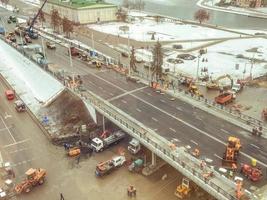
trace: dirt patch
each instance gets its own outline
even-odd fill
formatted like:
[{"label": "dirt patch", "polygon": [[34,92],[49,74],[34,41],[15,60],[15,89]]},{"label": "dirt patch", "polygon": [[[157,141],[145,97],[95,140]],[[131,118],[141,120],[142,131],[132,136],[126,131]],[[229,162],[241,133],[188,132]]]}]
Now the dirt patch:
[{"label": "dirt patch", "polygon": [[80,129],[81,125],[86,125],[86,131],[84,136],[89,135],[96,130],[97,127],[90,115],[90,114],[82,100],[77,96],[68,90],[65,90],[51,103],[47,106],[43,108],[39,111],[39,115],[43,116],[47,116],[49,120],[46,124],[48,130],[50,134],[53,141],[57,141],[56,143],[61,143],[58,141],[63,141],[76,140],[80,137],[81,132]]}]

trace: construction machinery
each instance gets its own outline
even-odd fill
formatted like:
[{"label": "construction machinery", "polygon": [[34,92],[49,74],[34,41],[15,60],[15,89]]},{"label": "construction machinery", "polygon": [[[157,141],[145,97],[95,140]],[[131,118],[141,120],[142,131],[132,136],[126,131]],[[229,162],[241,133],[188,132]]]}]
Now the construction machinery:
[{"label": "construction machinery", "polygon": [[[227,89],[225,88],[231,89],[233,86],[233,80],[230,75],[226,74],[227,75],[223,75],[219,77],[215,80],[211,80],[210,82],[207,82],[206,87],[207,89],[211,89],[218,90],[223,88]],[[226,87],[228,86],[220,86],[220,85],[219,81],[223,79],[225,79],[226,78],[230,80],[230,86]]]},{"label": "construction machinery", "polygon": [[139,159],[134,160],[128,167],[128,170],[131,172],[140,172],[142,169],[144,165],[144,160],[139,158]]},{"label": "construction machinery", "polygon": [[182,181],[182,183],[178,186],[177,187],[174,194],[180,199],[184,199],[184,198],[188,197],[189,193],[191,190],[189,184],[189,179],[185,178],[183,178]]},{"label": "construction machinery", "polygon": [[228,143],[226,147],[226,149],[223,155],[222,164],[224,167],[228,167],[232,169],[236,166],[237,162],[237,160],[239,153],[241,146],[242,148],[241,144],[240,139],[235,137],[230,136],[228,139]]},{"label": "construction machinery", "polygon": [[9,32],[6,37],[6,39],[11,41],[12,42],[16,42],[17,40],[14,32]]},{"label": "construction machinery", "polygon": [[14,90],[6,90],[5,93],[6,98],[9,100],[13,100],[15,98],[15,94]]},{"label": "construction machinery", "polygon": [[192,82],[189,86],[188,90],[191,94],[201,97],[203,97],[203,95],[199,90],[197,86],[194,84]]},{"label": "construction machinery", "polygon": [[116,156],[111,159],[104,162],[100,162],[96,167],[96,169],[95,173],[97,177],[100,177],[110,173],[115,169],[122,166],[126,161],[126,160],[125,156]]},{"label": "construction machinery", "polygon": [[44,6],[48,0],[44,0],[43,4],[42,5],[35,16],[34,17],[31,21],[30,26],[25,29],[26,33],[28,34],[30,38],[34,39],[38,39],[38,33],[35,31],[33,29],[34,24],[42,10]]},{"label": "construction machinery", "polygon": [[263,174],[261,168],[258,167],[254,167],[247,164],[243,164],[242,163],[240,172],[246,176],[244,177],[246,177],[250,180],[254,182],[260,181],[263,176]]},{"label": "construction machinery", "polygon": [[69,56],[69,50],[71,55],[72,56],[79,56],[79,54],[80,54],[78,49],[77,48],[72,46],[71,48],[70,46],[70,51],[69,49],[67,53]]},{"label": "construction machinery", "polygon": [[133,137],[129,143],[128,147],[128,151],[132,154],[137,154],[141,149],[141,145],[139,141],[136,139],[134,138]]},{"label": "construction machinery", "polygon": [[32,189],[34,186],[41,185],[44,183],[46,175],[46,170],[44,169],[39,168],[37,169],[29,168],[25,173],[27,177],[26,179],[17,185],[15,187],[15,192],[18,194],[23,193],[21,192],[29,193]]},{"label": "construction machinery", "polygon": [[46,47],[49,49],[56,49],[56,44],[53,42],[51,42],[47,41],[46,43]]},{"label": "construction machinery", "polygon": [[15,106],[15,108],[17,111],[18,112],[22,112],[26,111],[26,106],[23,101],[19,100],[18,100],[14,102]]},{"label": "construction machinery", "polygon": [[234,100],[235,100],[236,97],[234,93],[227,91],[225,92],[223,92],[219,94],[219,95],[215,97],[215,102],[222,105],[225,105],[230,103]]},{"label": "construction machinery", "polygon": [[92,139],[91,147],[93,148],[95,152],[103,151],[106,148],[113,144],[117,144],[120,140],[124,139],[124,138],[126,135],[123,131],[119,130],[111,134],[107,137],[106,138],[102,138],[96,137]]}]

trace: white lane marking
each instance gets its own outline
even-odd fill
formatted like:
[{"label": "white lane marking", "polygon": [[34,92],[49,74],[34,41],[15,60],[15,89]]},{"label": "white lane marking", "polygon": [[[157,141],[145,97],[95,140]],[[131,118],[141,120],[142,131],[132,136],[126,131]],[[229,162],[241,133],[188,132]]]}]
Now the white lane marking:
[{"label": "white lane marking", "polygon": [[198,145],[198,143],[193,140],[190,140],[190,142],[195,143],[193,144]]},{"label": "white lane marking", "polygon": [[149,86],[145,86],[140,88],[139,88],[125,92],[121,94],[116,96],[109,99],[108,100],[108,101],[112,101],[118,99],[122,97],[130,94],[141,90],[141,91]]},{"label": "white lane marking", "polygon": [[9,154],[13,154],[16,153],[30,149],[31,148],[23,148],[13,151],[8,152]]},{"label": "white lane marking", "polygon": [[[198,128],[183,120],[165,111],[150,103],[137,96],[133,94],[130,94],[130,96],[132,96],[146,104],[151,106],[152,107],[157,110],[182,123],[193,129],[206,136],[223,145],[226,146],[227,144],[223,141]],[[116,85],[111,82],[104,79],[93,73],[88,72],[91,74],[91,75],[107,83],[108,83],[114,87],[126,92],[124,89]],[[241,152],[240,153],[240,154],[251,160],[253,157],[245,153]],[[258,160],[258,163],[265,167],[267,167],[267,164],[264,163]],[[184,104],[186,104],[185,101]]]},{"label": "white lane marking", "polygon": [[216,154],[214,154],[214,156],[222,160],[222,157],[221,157]]},{"label": "white lane marking", "polygon": [[120,101],[123,102],[125,104],[127,104],[127,101],[123,100]]},{"label": "white lane marking", "polygon": [[159,129],[154,129],[152,130],[157,131]]},{"label": "white lane marking", "polygon": [[198,116],[195,116],[195,118],[201,121],[202,121],[202,118]]},{"label": "white lane marking", "polygon": [[108,93],[112,96],[115,94],[112,93]]},{"label": "white lane marking", "polygon": [[249,144],[252,146],[258,149],[259,149],[261,148],[253,144]]},{"label": "white lane marking", "polygon": [[141,112],[141,110],[137,108],[135,109],[139,112]]},{"label": "white lane marking", "polygon": [[26,140],[23,140],[16,142],[3,146],[3,148],[5,148],[19,144],[29,141],[29,139],[24,139]]},{"label": "white lane marking", "polygon": [[166,103],[166,101],[162,99],[160,99],[161,102]]},{"label": "white lane marking", "polygon": [[151,93],[147,93],[147,95],[152,96]]},{"label": "white lane marking", "polygon": [[157,122],[159,121],[155,118],[153,117],[152,116],[152,120],[156,121]]},{"label": "white lane marking", "polygon": [[17,142],[16,141],[12,134],[7,125],[3,119],[2,116],[0,116],[1,120],[2,121],[10,136],[12,138],[13,142]]},{"label": "white lane marking", "polygon": [[103,88],[99,86],[99,89],[103,90]]},{"label": "white lane marking", "polygon": [[177,110],[182,111],[183,111],[180,107],[176,107]]},{"label": "white lane marking", "polygon": [[176,130],[172,128],[169,128],[171,131],[176,132]]},{"label": "white lane marking", "polygon": [[223,129],[219,129],[223,132],[228,134],[232,134],[231,133]]}]

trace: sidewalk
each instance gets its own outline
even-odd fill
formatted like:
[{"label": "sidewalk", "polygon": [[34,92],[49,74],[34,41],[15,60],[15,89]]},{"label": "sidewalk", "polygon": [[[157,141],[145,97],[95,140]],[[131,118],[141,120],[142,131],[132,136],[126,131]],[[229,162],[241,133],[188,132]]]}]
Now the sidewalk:
[{"label": "sidewalk", "polygon": [[267,19],[267,13],[253,9],[249,8],[241,8],[230,6],[230,8],[228,7],[222,7],[214,5],[212,0],[200,0],[197,2],[197,6],[207,9],[219,11],[235,14],[247,16],[251,17],[262,18]]}]

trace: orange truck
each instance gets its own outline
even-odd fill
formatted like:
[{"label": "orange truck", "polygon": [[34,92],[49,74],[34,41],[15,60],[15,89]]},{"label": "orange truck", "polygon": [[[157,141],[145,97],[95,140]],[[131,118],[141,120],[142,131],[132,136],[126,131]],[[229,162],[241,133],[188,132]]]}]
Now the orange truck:
[{"label": "orange truck", "polygon": [[232,102],[235,98],[235,95],[233,93],[229,92],[224,92],[222,93],[216,97],[215,98],[215,102],[222,105],[225,105]]}]

